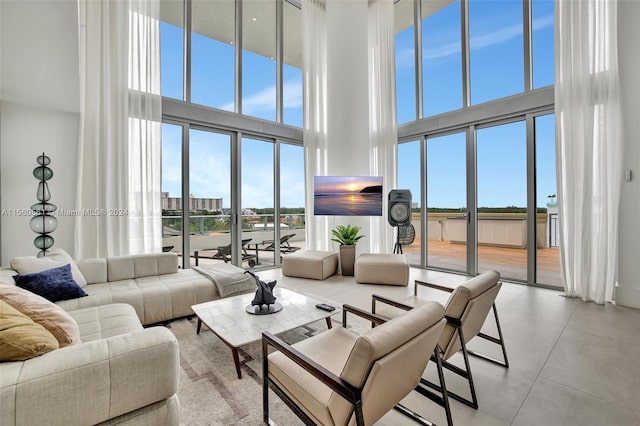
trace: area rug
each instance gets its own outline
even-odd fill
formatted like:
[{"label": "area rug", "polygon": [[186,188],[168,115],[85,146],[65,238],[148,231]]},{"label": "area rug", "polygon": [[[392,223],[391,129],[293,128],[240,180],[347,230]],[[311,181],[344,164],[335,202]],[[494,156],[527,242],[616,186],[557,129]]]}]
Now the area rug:
[{"label": "area rug", "polygon": [[[262,425],[262,366],[261,343],[257,342],[239,348],[242,375],[242,379],[237,379],[236,373],[230,349],[204,325],[200,334],[196,334],[196,316],[168,322],[164,325],[176,336],[179,343],[181,369],[178,396],[180,401],[181,425]],[[270,391],[270,417],[278,425],[299,425],[303,424],[275,394]],[[294,343],[326,330],[326,322],[322,320],[285,333],[280,336],[288,343]],[[339,324],[334,318],[334,325]]]}]

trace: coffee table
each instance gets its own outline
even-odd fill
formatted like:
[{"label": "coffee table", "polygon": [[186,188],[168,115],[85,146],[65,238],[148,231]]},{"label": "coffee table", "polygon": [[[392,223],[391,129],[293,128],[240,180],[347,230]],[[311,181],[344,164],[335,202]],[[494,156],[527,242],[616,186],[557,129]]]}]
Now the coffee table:
[{"label": "coffee table", "polygon": [[[254,293],[244,294],[195,305],[191,307],[198,318],[197,327],[198,335],[203,323],[231,349],[238,379],[242,379],[238,351],[238,347],[261,340],[263,331],[268,331],[274,334],[278,334],[320,320],[325,319],[328,328],[332,327],[330,316],[341,311],[335,303],[306,296],[291,290],[277,287],[274,291],[277,301],[283,305],[283,309],[276,313],[268,315],[253,315],[246,312],[245,307],[250,304],[254,297]],[[330,312],[315,308],[317,303],[328,303],[336,306],[336,310]]]}]

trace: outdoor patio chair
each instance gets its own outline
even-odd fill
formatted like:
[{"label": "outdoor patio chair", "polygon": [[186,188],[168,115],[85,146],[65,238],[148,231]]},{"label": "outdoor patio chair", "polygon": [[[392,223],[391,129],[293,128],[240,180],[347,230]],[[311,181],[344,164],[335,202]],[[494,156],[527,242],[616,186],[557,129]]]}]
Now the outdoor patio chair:
[{"label": "outdoor patio chair", "polygon": [[[231,262],[231,244],[227,244],[229,245],[217,247],[217,251],[214,255],[209,258],[213,259],[218,259],[222,260],[226,263]],[[243,239],[241,251],[242,255],[242,261],[248,261],[250,267],[255,266],[256,262],[256,256],[249,254],[247,250],[247,246],[252,239]],[[200,254],[198,257],[201,258],[207,257]]]},{"label": "outdoor patio chair", "polygon": [[[388,321],[349,305],[343,305],[343,326],[333,328],[291,346],[268,331],[262,333],[263,369],[263,421],[269,425],[269,387],[282,399],[306,425],[372,425],[394,407],[404,414],[425,425],[431,423],[405,407],[397,404],[417,386],[432,353],[441,373],[440,352],[435,348],[445,326],[442,304],[430,302]],[[346,327],[347,311],[382,325],[367,330],[359,335]],[[269,354],[269,346],[277,350]]]},{"label": "outdoor patio chair", "polygon": [[[450,371],[465,378],[468,382],[471,396],[471,400],[446,390],[444,376],[440,380],[440,386],[425,379],[420,379],[423,386],[417,391],[440,404],[442,393],[446,393],[450,397],[477,410],[478,404],[470,367],[468,355],[471,354],[507,368],[509,367],[506,350],[495,303],[496,298],[501,287],[500,274],[495,271],[487,271],[454,288],[445,287],[416,280],[415,282],[414,295],[400,302],[378,295],[372,295],[372,312],[380,316],[376,309],[378,302],[404,310],[410,310],[426,302],[426,300],[417,296],[418,286],[424,286],[451,293],[445,305],[445,316],[447,324],[439,341],[438,347],[443,360],[443,366]],[[467,343],[476,336],[501,346],[503,362],[467,349]],[[493,310],[498,336],[494,337],[480,331],[491,309]],[[462,351],[465,369],[447,362],[458,350]],[[438,396],[425,387],[439,391]],[[444,407],[450,419],[450,410],[448,406]],[[384,317],[390,313],[386,311]]]},{"label": "outdoor patio chair", "polygon": [[[289,240],[297,234],[294,233],[285,235],[280,238],[280,253],[290,253],[296,251],[300,249],[300,247],[290,246]],[[259,250],[271,251],[275,251],[275,240],[265,240],[257,244],[265,246]]]}]

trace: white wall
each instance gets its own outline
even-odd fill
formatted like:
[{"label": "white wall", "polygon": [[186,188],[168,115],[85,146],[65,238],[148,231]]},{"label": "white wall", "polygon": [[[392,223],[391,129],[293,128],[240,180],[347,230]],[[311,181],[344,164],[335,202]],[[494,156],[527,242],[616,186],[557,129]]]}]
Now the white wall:
[{"label": "white wall", "polygon": [[[38,250],[32,245],[36,234],[30,230],[28,217],[14,215],[12,209],[27,209],[36,202],[37,181],[32,174],[38,154],[45,152],[52,160],[51,167],[55,175],[49,184],[52,196],[51,201],[60,208],[73,209],[75,205],[79,111],[77,2],[73,0],[34,1],[0,0],[0,207],[5,214],[0,219],[0,231],[1,265],[7,265],[10,258],[20,255],[34,255]],[[72,217],[59,217],[59,227],[52,235],[56,241],[55,246],[73,252],[74,221]]]},{"label": "white wall", "polygon": [[[368,7],[367,0],[329,0],[326,8],[327,26],[327,49],[328,53],[327,74],[327,117],[328,175],[369,176],[369,153],[368,48],[367,26],[368,22]],[[345,224],[360,226],[365,236],[357,246],[358,252],[368,252],[370,231],[369,217],[339,217],[331,217],[331,229],[336,225]]]},{"label": "white wall", "polygon": [[616,290],[616,304],[640,309],[640,240],[640,122],[637,115],[640,110],[640,56],[638,52],[638,42],[640,38],[640,27],[638,23],[640,16],[640,2],[628,0],[618,2],[618,31],[619,65],[623,119],[624,154],[623,169],[632,169],[633,178],[631,182],[622,182],[619,245],[619,284]]}]

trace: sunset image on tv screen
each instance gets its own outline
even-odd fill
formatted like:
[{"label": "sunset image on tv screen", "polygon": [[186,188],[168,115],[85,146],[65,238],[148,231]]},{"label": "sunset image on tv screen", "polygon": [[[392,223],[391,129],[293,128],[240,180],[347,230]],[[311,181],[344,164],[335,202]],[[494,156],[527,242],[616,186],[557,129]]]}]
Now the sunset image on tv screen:
[{"label": "sunset image on tv screen", "polygon": [[371,216],[382,216],[382,192],[383,178],[379,176],[314,176],[314,215]]}]

